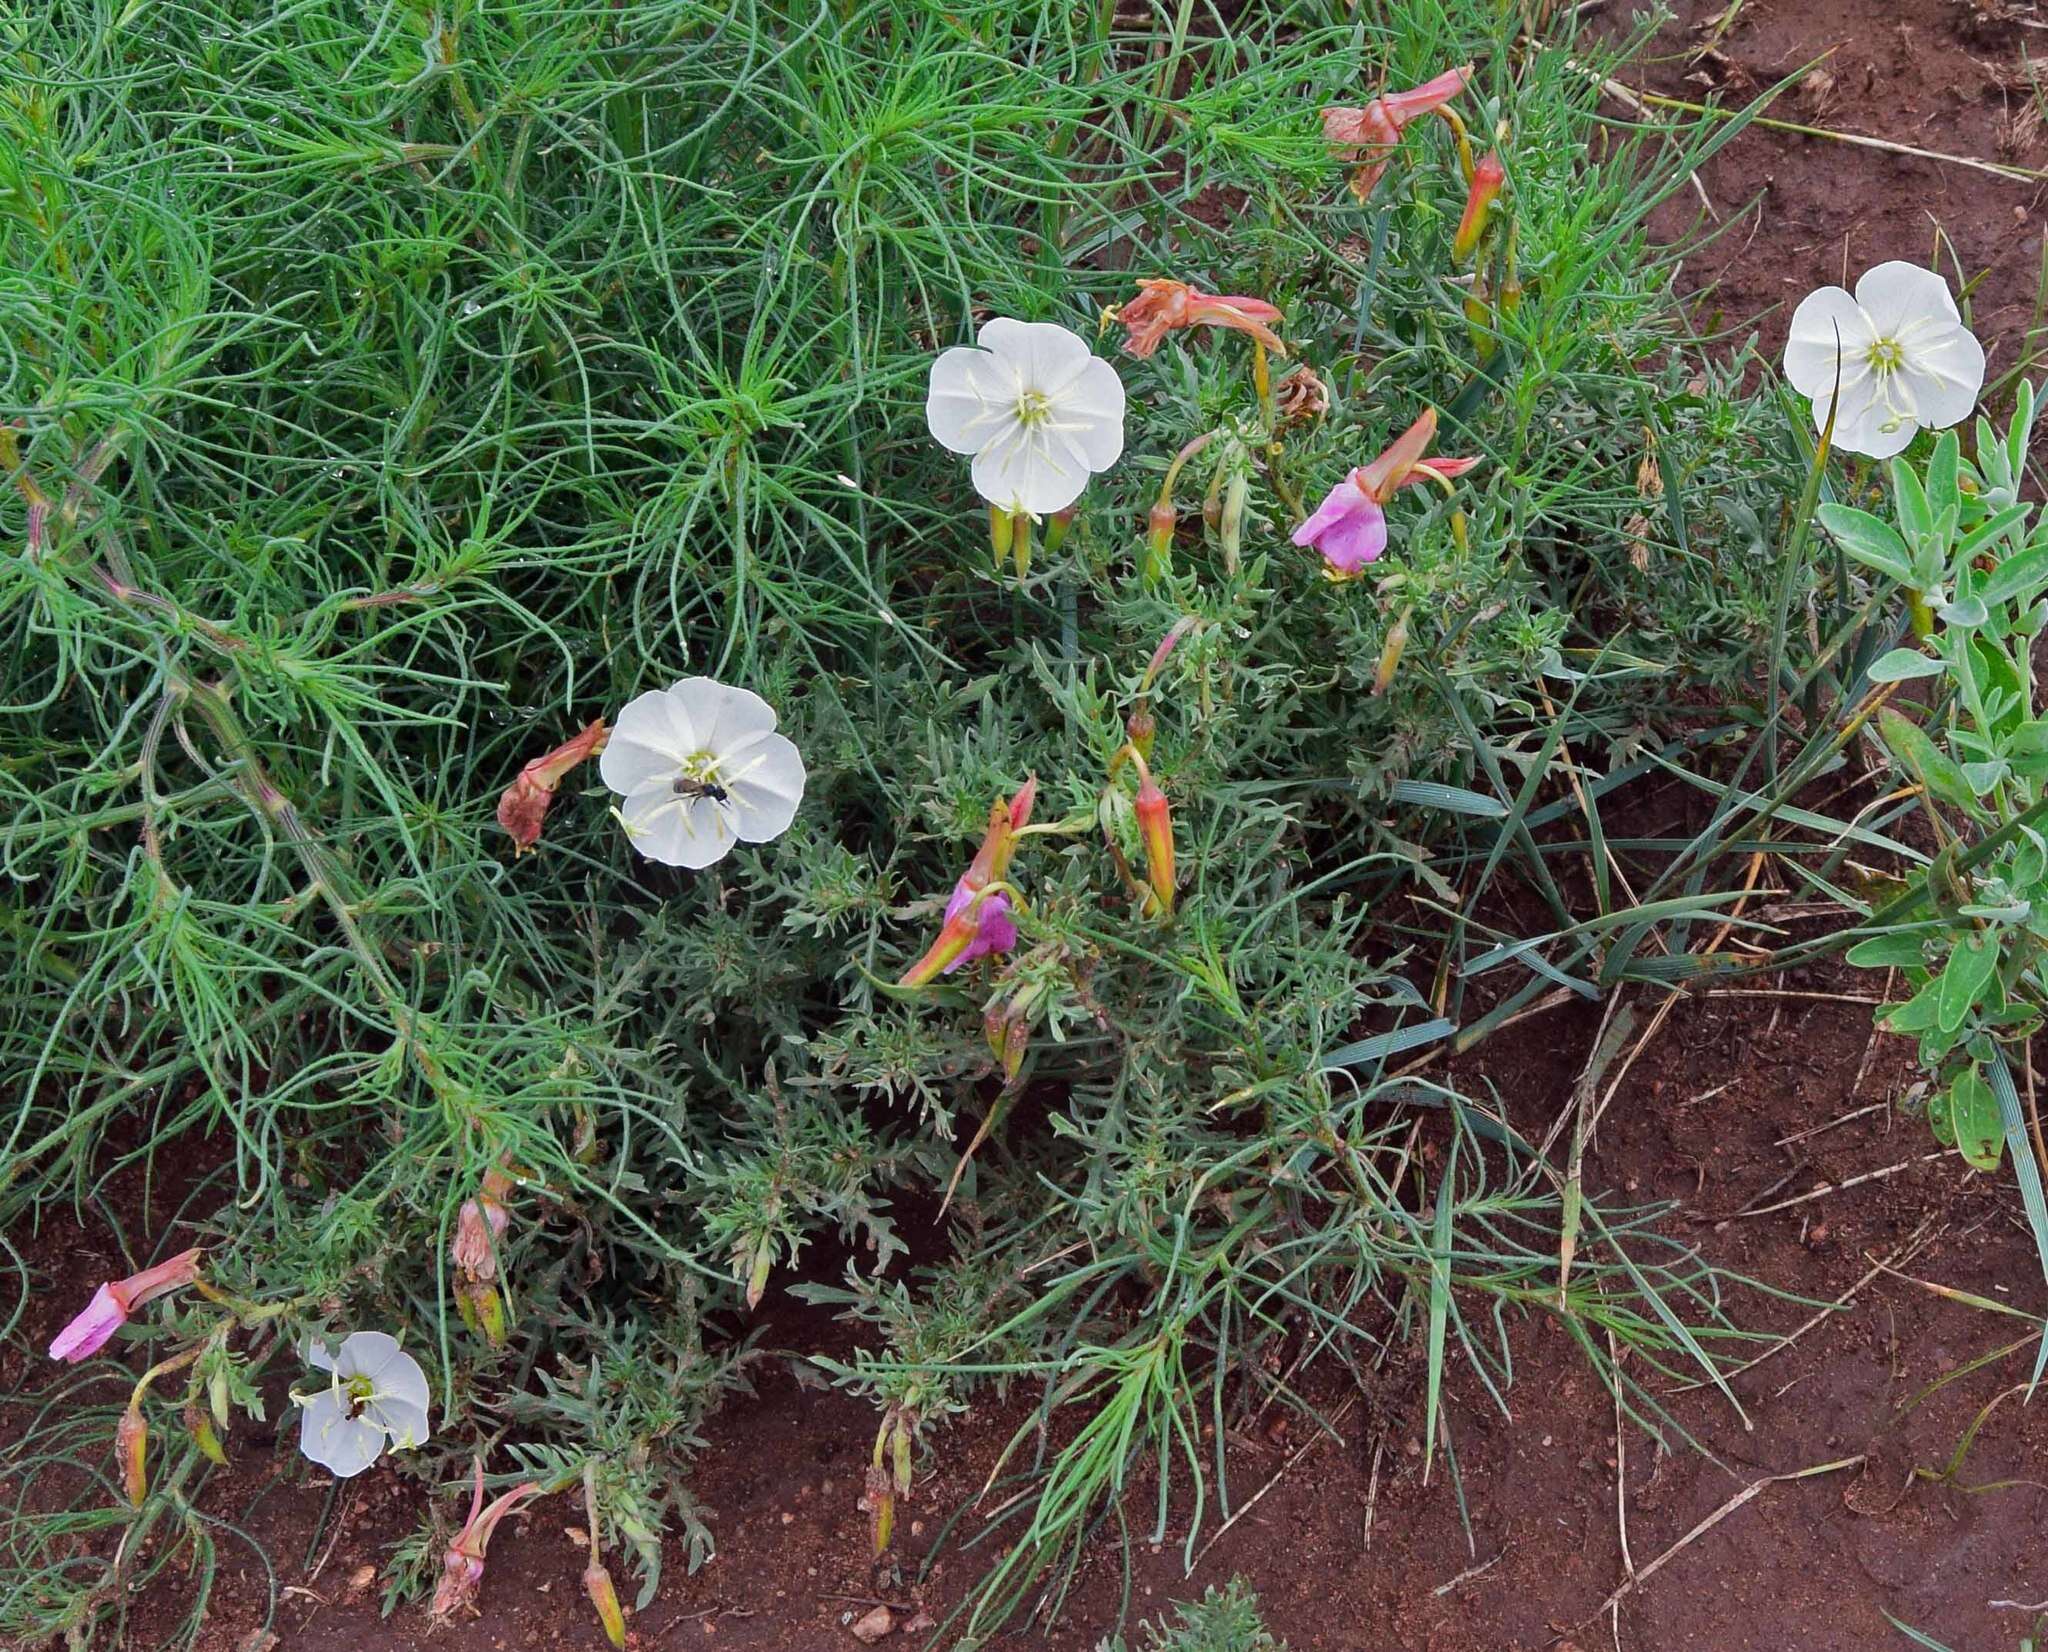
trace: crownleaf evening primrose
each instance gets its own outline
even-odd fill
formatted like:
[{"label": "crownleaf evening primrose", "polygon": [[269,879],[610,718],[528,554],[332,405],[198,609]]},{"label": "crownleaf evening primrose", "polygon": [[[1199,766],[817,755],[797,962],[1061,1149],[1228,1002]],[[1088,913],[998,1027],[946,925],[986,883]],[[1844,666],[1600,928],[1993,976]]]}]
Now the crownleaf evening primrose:
[{"label": "crownleaf evening primrose", "polygon": [[368,1468],[387,1449],[412,1449],[430,1438],[428,1406],[431,1393],[422,1369],[387,1333],[358,1331],[347,1336],[335,1350],[315,1341],[305,1355],[311,1364],[330,1373],[329,1386],[309,1396],[293,1395],[302,1408],[301,1453],[341,1478],[350,1478]]},{"label": "crownleaf evening primrose", "polygon": [[1350,472],[1291,536],[1294,545],[1316,549],[1325,559],[1327,575],[1338,580],[1353,578],[1383,553],[1388,540],[1384,507],[1400,487],[1430,481],[1446,487],[1480,462],[1478,458],[1433,458],[1425,456],[1437,429],[1437,413],[1428,409],[1375,460]]},{"label": "crownleaf evening primrose", "polygon": [[995,318],[981,326],[977,346],[943,350],[931,368],[926,413],[931,435],[952,452],[973,456],[972,479],[977,492],[999,510],[1038,518],[1062,510],[1079,498],[1091,474],[1109,469],[1122,454],[1125,390],[1113,366],[1095,355],[1084,340],[1060,325]]},{"label": "crownleaf evening primrose", "polygon": [[103,1347],[140,1306],[197,1281],[202,1249],[192,1248],[124,1279],[102,1283],[87,1306],[60,1331],[49,1346],[48,1355],[52,1359],[75,1363],[86,1359]]},{"label": "crownleaf evening primrose", "polygon": [[1198,326],[1220,327],[1245,333],[1277,354],[1285,354],[1285,345],[1271,326],[1282,318],[1279,309],[1266,301],[1246,296],[1205,294],[1182,280],[1140,279],[1140,296],[1122,305],[1116,316],[1128,331],[1124,349],[1134,358],[1145,359],[1153,355],[1168,333]]},{"label": "crownleaf evening primrose", "polygon": [[1963,324],[1946,281],[1935,272],[1898,260],[1873,267],[1859,279],[1854,294],[1833,285],[1810,293],[1794,313],[1783,358],[1787,381],[1812,400],[1816,429],[1823,431],[1834,413],[1833,447],[1874,458],[1889,458],[1904,450],[1921,428],[1943,429],[1963,421],[1975,406],[1985,375],[1983,347]]},{"label": "crownleaf evening primrose", "polygon": [[1422,116],[1443,112],[1470,80],[1474,66],[1467,64],[1448,70],[1412,90],[1379,95],[1364,107],[1334,106],[1321,110],[1325,138],[1343,162],[1354,166],[1349,185],[1361,204],[1369,198],[1388,165],[1406,127]]},{"label": "crownleaf evening primrose", "polygon": [[777,715],[756,693],[696,676],[638,696],[621,711],[599,761],[603,782],[622,799],[616,811],[635,849],[648,859],[694,870],[714,864],[739,843],[763,843],[778,837],[789,827],[804,792],[806,771],[796,746],[776,731]]}]

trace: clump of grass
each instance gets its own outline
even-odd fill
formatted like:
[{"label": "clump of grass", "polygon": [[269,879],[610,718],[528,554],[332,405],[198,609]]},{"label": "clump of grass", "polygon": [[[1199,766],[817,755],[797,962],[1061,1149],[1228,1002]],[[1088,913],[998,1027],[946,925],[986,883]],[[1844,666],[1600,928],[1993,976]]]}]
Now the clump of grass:
[{"label": "clump of grass", "polygon": [[[8,492],[0,507],[0,784],[6,799],[0,1047],[17,1082],[0,1144],[0,1221],[27,1236],[60,1203],[144,1251],[123,1174],[177,1167],[182,1231],[234,1299],[287,1307],[275,1331],[231,1335],[209,1302],[163,1310],[154,1337],[211,1338],[256,1449],[259,1391],[312,1329],[388,1327],[426,1355],[446,1420],[422,1478],[452,1488],[487,1442],[554,1487],[585,1484],[654,1590],[664,1525],[709,1551],[680,1476],[718,1399],[744,1378],[752,1291],[785,1289],[823,1236],[857,1252],[843,1300],[886,1334],[839,1374],[875,1396],[899,1474],[985,1381],[1035,1381],[1073,1443],[1019,1438],[1005,1559],[972,1610],[985,1629],[1081,1552],[1151,1455],[1163,1531],[1174,1464],[1202,1512],[1229,1500],[1199,1422],[1297,1395],[1261,1386],[1257,1356],[1286,1335],[1350,1361],[1412,1334],[1427,1346],[1433,1443],[1451,1354],[1504,1385],[1509,1319],[1534,1311],[1696,1364],[1730,1331],[1712,1277],[1629,1218],[1597,1210],[1568,1293],[1544,1282],[1561,1199],[1506,1107],[1391,1079],[1391,1056],[1497,1025],[1541,985],[1483,1001],[1493,964],[1586,990],[1585,958],[1679,908],[1629,909],[1594,852],[1595,917],[1559,873],[1560,842],[1714,688],[1742,681],[1783,593],[1754,536],[1797,471],[1770,418],[1692,357],[1642,226],[1711,139],[1607,127],[1567,19],[1533,43],[1476,0],[1404,0],[1375,19],[1301,0],[1238,18],[1011,3],[805,7],[675,0],[306,6],[258,20],[225,0],[124,12],[64,0],[33,31],[11,25],[0,219]],[[1335,401],[1285,458],[1298,488],[1325,489],[1429,403],[1483,468],[1460,503],[1406,506],[1386,587],[1323,582],[1270,473],[1250,464],[1236,541],[1189,527],[1160,578],[1137,553],[1165,457],[1202,430],[1245,430],[1257,406],[1238,339],[1196,341],[1128,368],[1131,455],[1030,579],[998,578],[960,470],[917,417],[931,354],[992,312],[1092,327],[1143,273],[1269,296]],[[795,830],[690,878],[640,862],[582,782],[556,804],[539,854],[514,858],[491,809],[521,763],[638,692],[691,670],[746,684],[774,703],[812,772]],[[1472,310],[1448,248],[1464,191],[1448,146],[1421,135],[1368,211],[1345,195],[1315,111],[1471,58],[1470,119],[1509,159],[1520,306]],[[164,1419],[145,1504],[11,1522],[5,1634],[78,1633],[125,1600],[146,1522],[191,1540],[206,1463]],[[1018,955],[913,999],[888,992],[994,798],[1036,772],[1061,835],[1032,842]],[[1171,627],[1184,637],[1149,694],[1184,874],[1178,921],[1161,926],[1113,875],[1095,816],[1149,657]],[[447,1254],[458,1211],[492,1171],[511,1175],[503,1347],[456,1314]],[[53,1475],[86,1465],[120,1407],[115,1389],[20,1448]],[[1540,957],[1488,915],[1507,877],[1526,879],[1568,945]],[[982,1039],[989,1004],[1026,1005],[1033,1051],[1005,1086]],[[904,1225],[958,1184],[943,1233]],[[166,1416],[209,1395],[166,1382]]]}]

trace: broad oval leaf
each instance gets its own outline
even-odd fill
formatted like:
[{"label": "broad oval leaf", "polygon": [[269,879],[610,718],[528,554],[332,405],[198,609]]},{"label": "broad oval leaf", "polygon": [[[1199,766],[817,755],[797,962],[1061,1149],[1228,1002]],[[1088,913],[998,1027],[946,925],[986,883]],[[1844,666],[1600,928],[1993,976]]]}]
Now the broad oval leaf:
[{"label": "broad oval leaf", "polygon": [[1818,507],[1816,514],[1822,526],[1849,556],[1902,584],[1911,583],[1912,561],[1906,543],[1890,525],[1872,514],[1852,507],[1830,503]]},{"label": "broad oval leaf", "polygon": [[1889,683],[1939,675],[1946,669],[1944,661],[1902,646],[1889,651],[1872,664],[1868,674],[1873,683]]}]

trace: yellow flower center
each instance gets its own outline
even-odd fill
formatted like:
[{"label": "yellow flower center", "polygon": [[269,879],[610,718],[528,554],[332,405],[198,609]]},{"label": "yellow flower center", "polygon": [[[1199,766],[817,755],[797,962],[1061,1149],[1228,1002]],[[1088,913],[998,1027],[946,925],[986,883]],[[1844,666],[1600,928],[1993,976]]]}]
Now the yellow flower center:
[{"label": "yellow flower center", "polygon": [[1053,417],[1053,409],[1048,397],[1041,391],[1032,389],[1021,392],[1017,403],[1016,418],[1027,427],[1042,425]]},{"label": "yellow flower center", "polygon": [[1903,365],[1904,351],[1896,339],[1887,337],[1874,340],[1867,352],[1867,362],[1872,370],[1881,375],[1898,370]]}]

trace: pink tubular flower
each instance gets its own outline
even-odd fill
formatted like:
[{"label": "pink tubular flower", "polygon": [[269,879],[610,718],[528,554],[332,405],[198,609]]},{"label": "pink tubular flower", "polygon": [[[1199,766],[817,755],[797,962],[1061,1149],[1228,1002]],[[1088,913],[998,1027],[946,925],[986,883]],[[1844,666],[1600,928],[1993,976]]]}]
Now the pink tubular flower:
[{"label": "pink tubular flower", "polygon": [[1010,896],[1003,890],[989,887],[1004,881],[1022,829],[1028,823],[1036,799],[1035,775],[1006,803],[999,801],[992,805],[988,829],[974,859],[950,896],[939,935],[929,950],[898,979],[901,987],[920,987],[974,959],[1011,949],[1017,940]]},{"label": "pink tubular flower", "polygon": [[1291,541],[1299,547],[1313,547],[1324,559],[1333,577],[1352,577],[1382,554],[1388,541],[1384,510],[1349,477],[1335,486],[1316,510],[1295,530]]},{"label": "pink tubular flower", "polygon": [[474,1464],[475,1482],[470,1516],[444,1552],[443,1572],[430,1609],[433,1618],[444,1621],[460,1609],[472,1603],[484,1572],[487,1548],[497,1524],[527,1499],[542,1493],[543,1487],[537,1482],[523,1482],[485,1506],[481,1460]]},{"label": "pink tubular flower", "polygon": [[1354,469],[1292,535],[1294,545],[1315,548],[1324,558],[1330,578],[1351,579],[1383,553],[1388,539],[1383,507],[1400,487],[1430,481],[1447,484],[1480,463],[1478,458],[1425,458],[1438,426],[1436,410],[1429,408],[1371,464]]},{"label": "pink tubular flower", "polygon": [[1474,66],[1467,64],[1452,69],[1409,91],[1383,94],[1362,108],[1336,105],[1322,110],[1325,139],[1337,150],[1340,160],[1355,167],[1350,180],[1352,191],[1362,203],[1369,198],[1389,162],[1406,126],[1420,117],[1442,110],[1461,92],[1472,76]]},{"label": "pink tubular flower", "polygon": [[49,1358],[76,1363],[98,1352],[138,1307],[196,1281],[201,1248],[193,1248],[122,1280],[101,1284],[88,1306],[61,1330],[48,1348]]},{"label": "pink tubular flower", "polygon": [[1219,326],[1246,333],[1276,353],[1285,353],[1285,345],[1269,325],[1282,319],[1280,311],[1270,303],[1246,296],[1205,294],[1185,282],[1168,279],[1140,279],[1140,295],[1119,308],[1118,318],[1129,331],[1124,350],[1135,358],[1151,357],[1167,333],[1199,325]]}]

